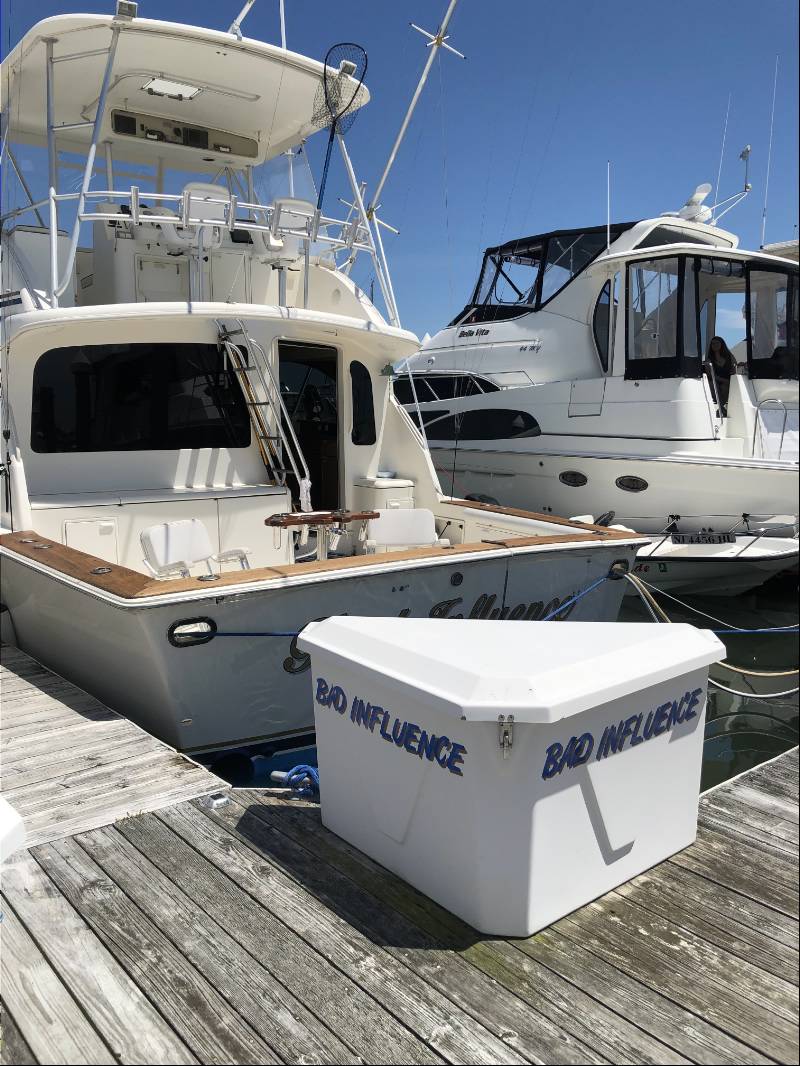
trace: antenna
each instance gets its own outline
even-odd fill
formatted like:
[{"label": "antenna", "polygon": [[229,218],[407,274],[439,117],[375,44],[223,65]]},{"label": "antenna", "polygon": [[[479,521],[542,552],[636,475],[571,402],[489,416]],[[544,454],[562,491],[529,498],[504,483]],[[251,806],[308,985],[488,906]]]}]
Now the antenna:
[{"label": "antenna", "polygon": [[728,124],[732,97],[729,92],[725,118],[718,171],[717,180],[714,189],[714,201],[716,201],[718,196],[722,170]]},{"label": "antenna", "polygon": [[[743,189],[722,201],[715,202],[710,210],[712,211],[711,224],[715,225],[729,211],[736,206],[748,195],[752,188],[749,178],[749,160],[751,153],[751,145],[747,144],[742,150],[739,155],[739,159],[745,163],[745,171]],[[716,215],[717,209],[726,205],[725,210]]]},{"label": "antenna", "polygon": [[410,22],[411,27],[429,40],[429,53],[417,86],[389,155],[386,165],[377,185],[367,212],[369,219],[373,216],[378,205],[378,201],[421,94],[433,63],[440,48],[444,48],[463,59],[466,57],[447,43],[448,37],[446,32],[458,0],[450,0],[441,24],[435,36]]},{"label": "antenna", "polygon": [[610,248],[611,238],[611,161],[608,159],[607,164],[607,234],[607,252]]},{"label": "antenna", "polygon": [[762,218],[761,240],[760,247],[764,248],[765,240],[768,196],[771,165],[776,94],[778,72],[779,56],[776,55],[774,75],[770,125],[765,188]]}]

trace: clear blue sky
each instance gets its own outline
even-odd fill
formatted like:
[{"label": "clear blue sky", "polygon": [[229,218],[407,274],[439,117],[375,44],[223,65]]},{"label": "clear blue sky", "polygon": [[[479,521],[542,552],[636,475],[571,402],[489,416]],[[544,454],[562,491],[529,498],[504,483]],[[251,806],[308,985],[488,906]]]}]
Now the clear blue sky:
[{"label": "clear blue sky", "polygon": [[[440,73],[436,63],[383,198],[383,216],[402,231],[386,241],[403,324],[421,334],[439,328],[465,303],[474,282],[482,248],[517,235],[605,222],[606,159],[613,160],[612,215],[620,221],[678,208],[699,182],[716,180],[728,93],[732,98],[721,189],[727,195],[741,186],[743,171],[737,155],[745,143],[752,143],[751,196],[723,220],[751,247],[759,246],[775,56],[780,58],[766,241],[795,237],[798,218],[798,11],[796,0],[724,0],[656,2],[652,0],[560,0],[558,4],[523,0],[461,0],[451,27],[453,44],[467,55],[466,62],[442,53]],[[407,26],[410,21],[435,31],[447,0],[286,0],[288,47],[321,59],[333,42],[353,40],[367,48],[372,102],[347,135],[359,176],[374,187],[425,58],[424,40]],[[227,28],[244,0],[141,0],[140,15]],[[3,51],[38,19],[72,9],[67,0],[1,0]],[[247,35],[278,41],[278,0],[259,0],[244,23]],[[75,0],[76,10],[111,11],[114,1]],[[329,184],[329,202],[345,188],[335,172]],[[321,153],[317,145],[310,155],[318,163]]]}]

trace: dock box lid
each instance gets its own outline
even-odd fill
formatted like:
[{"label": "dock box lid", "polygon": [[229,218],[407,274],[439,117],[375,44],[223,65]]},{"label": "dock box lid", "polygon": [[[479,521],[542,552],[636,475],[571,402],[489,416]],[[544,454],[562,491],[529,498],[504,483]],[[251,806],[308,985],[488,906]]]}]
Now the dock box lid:
[{"label": "dock box lid", "polygon": [[711,664],[725,656],[725,648],[711,632],[686,624],[559,622],[517,622],[482,620],[336,617],[306,625],[297,642],[313,659],[317,650],[341,658],[343,670],[380,674],[401,697],[425,701],[431,708],[468,721],[496,721],[498,714],[513,714],[521,722],[551,723]]}]

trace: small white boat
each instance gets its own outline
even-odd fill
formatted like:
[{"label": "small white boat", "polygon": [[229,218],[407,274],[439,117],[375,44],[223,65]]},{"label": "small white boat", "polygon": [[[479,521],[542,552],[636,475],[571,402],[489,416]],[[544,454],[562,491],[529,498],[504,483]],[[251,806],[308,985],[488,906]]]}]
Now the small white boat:
[{"label": "small white boat", "polygon": [[[666,530],[649,544],[639,549],[632,572],[654,586],[666,590],[714,596],[730,596],[749,591],[761,585],[775,575],[797,567],[800,560],[800,544],[796,538],[766,536],[763,532],[690,533]],[[632,532],[626,525],[610,524],[614,512],[609,512],[598,519],[599,524],[618,531]],[[572,517],[573,522],[595,523],[595,519],[590,514]],[[635,594],[634,588],[629,586],[627,595]]]},{"label": "small white boat", "polygon": [[[756,534],[671,534],[639,550],[632,573],[661,589],[713,596],[731,596],[752,590],[777,574],[798,566],[798,539],[791,538],[760,536]],[[635,592],[631,585],[629,594]]]}]

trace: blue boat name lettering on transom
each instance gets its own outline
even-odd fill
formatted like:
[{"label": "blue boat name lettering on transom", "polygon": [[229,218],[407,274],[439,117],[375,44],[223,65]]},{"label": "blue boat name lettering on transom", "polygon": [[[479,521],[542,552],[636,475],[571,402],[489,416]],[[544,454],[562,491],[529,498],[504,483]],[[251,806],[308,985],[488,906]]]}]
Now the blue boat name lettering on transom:
[{"label": "blue boat name lettering on transom", "polygon": [[416,724],[393,715],[382,707],[357,697],[349,701],[347,695],[339,685],[330,685],[326,679],[317,677],[315,689],[315,700],[318,705],[333,709],[343,718],[349,708],[349,719],[353,724],[364,728],[400,749],[427,761],[436,763],[456,776],[463,776],[464,757],[468,754],[465,746],[444,735],[433,734]]},{"label": "blue boat name lettering on transom", "polygon": [[558,776],[566,769],[572,769],[586,763],[594,753],[595,762],[624,750],[625,746],[633,747],[667,732],[677,726],[697,716],[703,690],[699,688],[685,694],[678,700],[668,701],[646,713],[640,712],[606,726],[596,744],[593,733],[586,732],[579,736],[572,736],[565,746],[556,741],[547,747],[541,776],[545,780]]}]

